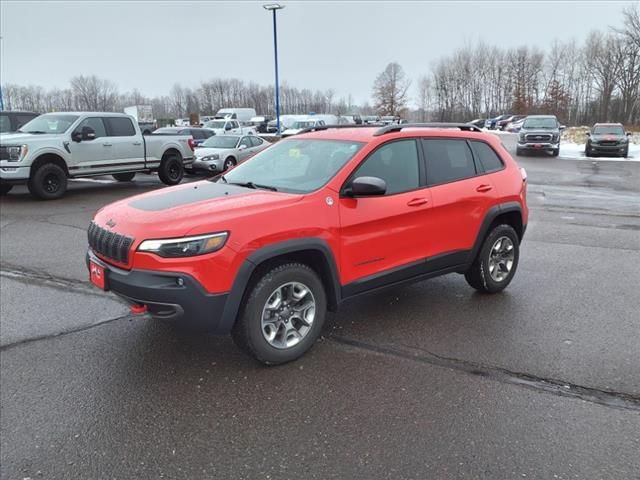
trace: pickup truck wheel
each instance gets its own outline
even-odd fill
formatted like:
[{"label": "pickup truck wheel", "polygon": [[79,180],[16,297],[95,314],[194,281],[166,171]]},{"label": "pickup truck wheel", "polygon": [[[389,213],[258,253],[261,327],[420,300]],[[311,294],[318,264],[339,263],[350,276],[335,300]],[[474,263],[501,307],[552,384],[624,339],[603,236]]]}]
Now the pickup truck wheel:
[{"label": "pickup truck wheel", "polygon": [[51,163],[47,163],[38,167],[36,171],[32,173],[27,185],[31,194],[36,197],[43,200],[51,200],[61,198],[67,190],[67,177],[65,171],[58,165]]},{"label": "pickup truck wheel", "polygon": [[225,171],[231,169],[229,168],[233,168],[237,163],[234,157],[230,157],[226,159],[224,163],[224,169]]},{"label": "pickup truck wheel", "polygon": [[3,184],[5,185],[0,185],[0,195],[5,195],[11,191],[13,187],[13,185]]},{"label": "pickup truck wheel", "polygon": [[299,263],[288,263],[276,267],[262,275],[247,293],[248,297],[232,330],[232,338],[241,349],[260,362],[267,365],[276,365],[295,360],[312,347],[321,332],[325,318],[327,301],[323,283],[315,272],[307,266]]},{"label": "pickup truck wheel", "polygon": [[136,173],[134,172],[129,172],[125,173],[121,173],[113,174],[113,178],[119,182],[126,182],[130,181],[135,177]]},{"label": "pickup truck wheel", "polygon": [[496,293],[502,291],[510,282],[515,274],[519,258],[519,239],[514,229],[509,225],[503,224],[495,227],[486,238],[477,257],[469,269],[465,274],[465,278],[470,286],[483,293]]},{"label": "pickup truck wheel", "polygon": [[552,156],[555,157],[559,156],[560,149],[559,148],[552,150]]},{"label": "pickup truck wheel", "polygon": [[182,160],[179,154],[165,154],[158,171],[158,175],[161,181],[167,185],[176,185],[180,183],[184,175],[184,168]]},{"label": "pickup truck wheel", "polygon": [[524,154],[524,150],[520,148],[517,147],[516,150],[516,155],[519,156],[523,156]]}]

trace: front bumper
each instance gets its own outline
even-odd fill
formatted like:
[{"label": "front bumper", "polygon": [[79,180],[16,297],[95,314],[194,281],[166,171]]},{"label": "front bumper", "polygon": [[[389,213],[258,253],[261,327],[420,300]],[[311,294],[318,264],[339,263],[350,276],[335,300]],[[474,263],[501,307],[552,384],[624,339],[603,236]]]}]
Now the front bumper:
[{"label": "front bumper", "polygon": [[591,152],[595,153],[615,155],[620,155],[625,153],[628,149],[628,144],[620,145],[621,144],[615,145],[604,145],[592,144],[588,147]]},{"label": "front bumper", "polygon": [[224,162],[222,159],[205,161],[196,159],[192,164],[192,168],[196,170],[202,170],[210,172],[217,173],[222,172],[224,168]]},{"label": "front bumper", "polygon": [[90,250],[86,254],[87,267],[89,267],[89,260],[103,267],[105,271],[105,289],[116,294],[129,304],[139,304],[146,305],[152,317],[175,320],[182,326],[191,330],[207,331],[218,334],[225,334],[230,331],[231,325],[226,325],[223,321],[223,314],[228,294],[211,294],[205,291],[201,284],[189,275],[178,272],[161,272],[145,270],[124,270],[105,263]]},{"label": "front bumper", "polygon": [[27,182],[29,178],[30,172],[30,166],[22,166],[6,165],[4,161],[3,164],[0,168],[0,183],[16,185],[17,184],[23,184]]},{"label": "front bumper", "polygon": [[522,143],[518,142],[517,147],[522,150],[537,151],[542,151],[549,152],[559,150],[560,144],[558,143],[538,143],[528,142]]}]

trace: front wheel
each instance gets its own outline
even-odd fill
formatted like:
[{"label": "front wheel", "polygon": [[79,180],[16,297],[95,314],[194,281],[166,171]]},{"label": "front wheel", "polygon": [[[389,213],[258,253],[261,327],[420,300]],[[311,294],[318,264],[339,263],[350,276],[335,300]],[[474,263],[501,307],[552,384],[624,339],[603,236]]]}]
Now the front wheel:
[{"label": "front wheel", "polygon": [[516,271],[519,259],[519,237],[511,225],[502,224],[497,226],[489,233],[472,265],[465,274],[465,278],[470,286],[483,293],[496,293],[502,291],[511,281]]},{"label": "front wheel", "polygon": [[234,157],[230,157],[226,159],[224,163],[224,170],[226,171],[234,167],[237,163]]},{"label": "front wheel", "polygon": [[163,183],[167,185],[177,185],[182,181],[184,174],[184,168],[181,156],[176,153],[172,154],[165,154],[158,171],[158,176]]},{"label": "front wheel", "polygon": [[47,163],[38,167],[36,171],[32,173],[27,185],[31,194],[36,197],[43,200],[54,200],[62,197],[66,191],[67,187],[67,177],[65,171],[59,166],[53,163]]},{"label": "front wheel", "polygon": [[0,195],[5,195],[9,193],[12,190],[13,186],[14,185],[6,184],[1,184],[0,187]]},{"label": "front wheel", "polygon": [[554,149],[552,152],[552,156],[555,157],[559,156],[559,150],[560,152],[559,147],[558,149]]},{"label": "front wheel", "polygon": [[628,157],[629,153],[628,146],[626,150],[625,150],[621,156],[624,158]]},{"label": "front wheel", "polygon": [[255,285],[248,293],[248,298],[232,330],[232,337],[237,346],[263,364],[274,365],[285,363],[297,359],[312,347],[320,333],[325,319],[327,302],[325,290],[322,282],[316,273],[306,265],[298,263],[289,263],[275,267],[260,277]]},{"label": "front wheel", "polygon": [[516,155],[519,156],[523,156],[524,154],[524,150],[520,148],[517,147],[516,150]]},{"label": "front wheel", "polygon": [[112,174],[113,178],[119,182],[127,182],[132,180],[135,176],[135,172],[128,172],[126,173],[122,173]]}]

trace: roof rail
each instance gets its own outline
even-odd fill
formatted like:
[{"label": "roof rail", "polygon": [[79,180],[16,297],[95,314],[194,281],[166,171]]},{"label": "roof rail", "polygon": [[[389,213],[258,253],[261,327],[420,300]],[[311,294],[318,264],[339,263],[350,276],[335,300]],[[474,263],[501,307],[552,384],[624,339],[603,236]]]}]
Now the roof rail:
[{"label": "roof rail", "polygon": [[405,123],[403,124],[393,124],[382,127],[374,133],[374,136],[380,136],[389,133],[398,132],[406,128],[456,128],[465,131],[483,132],[480,128],[472,124],[458,123]]},{"label": "roof rail", "polygon": [[368,128],[381,127],[385,125],[381,123],[376,123],[374,124],[354,124],[332,125],[320,125],[312,127],[308,127],[300,131],[297,135],[317,131],[321,131],[329,129],[334,129],[357,128]]}]

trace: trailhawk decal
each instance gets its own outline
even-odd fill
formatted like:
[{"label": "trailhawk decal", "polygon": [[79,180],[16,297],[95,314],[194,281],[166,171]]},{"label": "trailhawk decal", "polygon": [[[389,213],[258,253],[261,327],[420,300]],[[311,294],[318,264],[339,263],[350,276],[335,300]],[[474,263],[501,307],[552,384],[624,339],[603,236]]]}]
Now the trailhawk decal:
[{"label": "trailhawk decal", "polygon": [[128,205],[134,208],[147,211],[158,211],[177,207],[207,200],[254,193],[250,189],[238,186],[209,182],[199,182],[188,188],[172,189],[168,189],[157,195],[146,196],[132,201]]}]

